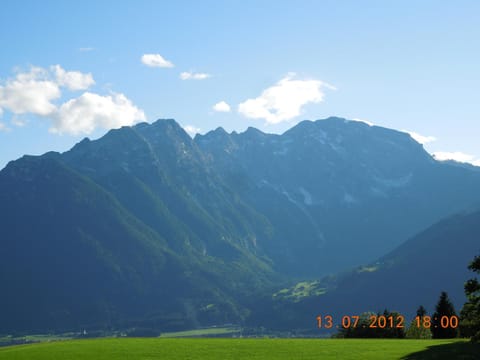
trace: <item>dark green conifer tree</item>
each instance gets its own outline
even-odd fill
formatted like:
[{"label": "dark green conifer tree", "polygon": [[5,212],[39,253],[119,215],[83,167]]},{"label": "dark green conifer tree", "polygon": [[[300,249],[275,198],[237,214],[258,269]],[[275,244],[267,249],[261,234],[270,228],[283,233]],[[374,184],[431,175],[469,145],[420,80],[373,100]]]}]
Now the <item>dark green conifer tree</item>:
[{"label": "dark green conifer tree", "polygon": [[418,309],[417,308],[416,316],[419,316],[421,318],[425,316],[426,314],[427,316],[427,312],[426,309],[422,306],[424,305],[420,305]]},{"label": "dark green conifer tree", "polygon": [[456,322],[449,320],[457,316],[453,305],[449,298],[447,293],[443,291],[440,296],[439,300],[436,306],[436,310],[432,317],[431,328],[433,338],[436,339],[452,338],[457,337],[458,331],[456,327],[450,326]]}]

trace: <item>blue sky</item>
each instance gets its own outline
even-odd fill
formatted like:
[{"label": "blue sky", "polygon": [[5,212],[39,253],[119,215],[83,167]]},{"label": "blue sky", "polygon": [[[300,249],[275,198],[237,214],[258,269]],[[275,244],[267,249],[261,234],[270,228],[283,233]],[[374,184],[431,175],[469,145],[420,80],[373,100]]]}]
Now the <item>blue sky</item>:
[{"label": "blue sky", "polygon": [[365,120],[381,126],[418,133],[427,150],[441,158],[449,157],[480,164],[480,142],[478,138],[480,125],[480,1],[261,1],[81,1],[17,1],[2,1],[0,15],[0,166],[25,154],[41,154],[51,150],[64,152],[84,137],[98,138],[110,128],[163,118],[173,118],[190,131],[206,132],[220,126],[229,131],[242,131],[251,125],[267,132],[281,133],[303,119],[321,119],[332,115]]}]

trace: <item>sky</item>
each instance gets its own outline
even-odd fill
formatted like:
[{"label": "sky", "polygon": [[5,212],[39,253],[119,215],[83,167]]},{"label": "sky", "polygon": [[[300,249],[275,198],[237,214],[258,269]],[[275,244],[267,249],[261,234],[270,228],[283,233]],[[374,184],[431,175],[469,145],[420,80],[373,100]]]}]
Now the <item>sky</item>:
[{"label": "sky", "polygon": [[65,151],[85,137],[96,140],[110,129],[145,121],[152,122],[161,118],[173,118],[193,136],[196,132],[205,133],[220,126],[227,130],[240,132],[251,126],[270,133],[281,133],[305,119],[314,120],[335,116],[366,121],[377,125],[408,132],[438,159],[453,159],[480,165],[480,1],[321,1],[251,1],[247,0],[211,1],[41,1],[3,0],[0,6],[0,168],[25,154],[39,155],[48,151]]}]

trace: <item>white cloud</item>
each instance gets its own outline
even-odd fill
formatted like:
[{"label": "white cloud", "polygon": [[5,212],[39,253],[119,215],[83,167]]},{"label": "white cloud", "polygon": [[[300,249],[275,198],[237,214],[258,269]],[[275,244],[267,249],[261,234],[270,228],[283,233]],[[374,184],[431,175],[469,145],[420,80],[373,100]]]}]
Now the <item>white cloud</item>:
[{"label": "white cloud", "polygon": [[39,67],[31,67],[29,72],[18,72],[15,78],[7,80],[4,85],[0,85],[0,106],[10,111],[15,114],[21,114],[30,113],[42,116],[47,116],[55,112],[57,106],[51,102],[61,97],[61,87],[65,87],[71,90],[78,90],[87,88],[95,82],[91,74],[86,74],[76,71],[66,71],[59,65],[51,66],[49,70]]},{"label": "white cloud", "polygon": [[144,54],[141,58],[142,63],[148,66],[153,67],[160,67],[169,68],[174,67],[174,64],[169,61],[165,59],[159,54]]},{"label": "white cloud", "polygon": [[417,142],[423,145],[428,143],[433,142],[437,140],[434,136],[425,136],[412,131],[404,130],[401,131],[407,133]]},{"label": "white cloud", "polygon": [[231,110],[231,108],[229,104],[224,101],[220,101],[213,106],[213,110],[219,112],[230,112]]},{"label": "white cloud", "polygon": [[16,74],[16,78],[20,81],[24,81],[35,80],[43,79],[44,80],[48,78],[48,72],[46,69],[36,66],[30,66],[30,71],[26,72],[21,72],[21,69],[17,67],[15,70]]},{"label": "white cloud", "polygon": [[137,122],[145,120],[145,115],[143,111],[138,108],[123,94],[113,94],[110,96],[101,96],[90,92],[86,92],[79,97],[68,101],[61,106],[53,117],[54,121],[54,125],[50,130],[55,133],[84,134],[88,134],[94,131],[98,127],[107,129],[116,128],[127,125],[128,126],[135,124]]},{"label": "white cloud", "polygon": [[86,74],[78,71],[66,71],[59,65],[55,65],[51,67],[51,71],[55,74],[57,84],[62,87],[66,87],[71,90],[83,90],[87,89],[95,83],[95,82],[91,73]]},{"label": "white cloud", "polygon": [[1,122],[0,123],[0,131],[8,131],[8,128],[5,123]]},{"label": "white cloud", "polygon": [[472,155],[463,153],[461,152],[435,152],[431,155],[433,155],[435,159],[440,161],[453,160],[459,162],[465,163],[469,163],[476,166],[480,166],[480,159]]},{"label": "white cloud", "polygon": [[90,52],[94,50],[94,48],[92,47],[82,47],[78,49],[81,52]]},{"label": "white cloud", "polygon": [[324,95],[321,87],[334,88],[326,83],[318,80],[294,80],[295,73],[290,73],[276,84],[264,90],[259,97],[253,99],[249,99],[238,105],[238,111],[248,118],[259,119],[265,119],[267,123],[274,124],[290,120],[301,114],[302,107],[309,103],[318,103],[323,101]]},{"label": "white cloud", "polygon": [[203,80],[208,78],[212,76],[211,75],[206,73],[200,73],[186,72],[182,72],[180,75],[180,79],[185,80]]},{"label": "white cloud", "polygon": [[22,127],[26,125],[26,121],[25,121],[17,116],[13,116],[11,120],[11,123],[16,126],[18,127]]},{"label": "white cloud", "polygon": [[[88,134],[98,127],[109,129],[127,125],[132,125],[138,121],[145,120],[145,115],[143,111],[135,106],[125,95],[113,93],[109,96],[103,96],[89,92],[85,92],[79,97],[70,100],[59,106],[53,102],[61,98],[63,88],[74,90],[86,89],[95,83],[91,74],[87,74],[76,71],[66,71],[58,64],[45,69],[40,67],[32,67],[26,72],[17,72],[16,76],[0,84],[0,116],[4,109],[12,112],[11,124],[17,126],[24,126],[26,122],[16,115],[27,113],[47,117],[53,121],[50,131],[55,133]],[[9,130],[4,123],[3,130]]]},{"label": "white cloud", "polygon": [[366,124],[370,126],[374,126],[375,125],[371,122],[363,119],[357,118],[353,118],[350,120],[354,121],[361,122]]},{"label": "white cloud", "polygon": [[29,72],[23,73],[18,73],[14,79],[7,80],[4,86],[0,86],[0,106],[16,114],[31,113],[44,116],[48,115],[55,111],[55,106],[51,101],[59,98],[61,94],[58,84],[50,79],[49,74],[46,70],[38,67],[32,67]]},{"label": "white cloud", "polygon": [[195,134],[199,133],[201,129],[196,127],[192,125],[185,125],[187,126],[183,126],[184,130],[191,136],[193,137]]}]

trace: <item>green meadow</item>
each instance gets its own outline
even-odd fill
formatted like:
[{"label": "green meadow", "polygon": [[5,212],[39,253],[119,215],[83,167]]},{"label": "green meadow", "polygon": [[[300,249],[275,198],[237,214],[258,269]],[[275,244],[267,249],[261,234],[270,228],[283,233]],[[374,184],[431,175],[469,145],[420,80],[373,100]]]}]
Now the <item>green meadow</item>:
[{"label": "green meadow", "polygon": [[238,339],[212,338],[104,338],[95,339],[56,341],[0,348],[0,359],[17,360],[86,360],[96,359],[100,360],[133,359],[137,360],[170,359],[220,359],[224,360],[233,359],[318,359],[367,360],[403,359],[407,360],[426,359],[480,359],[480,344],[474,344],[460,340],[429,340],[351,339]]}]

